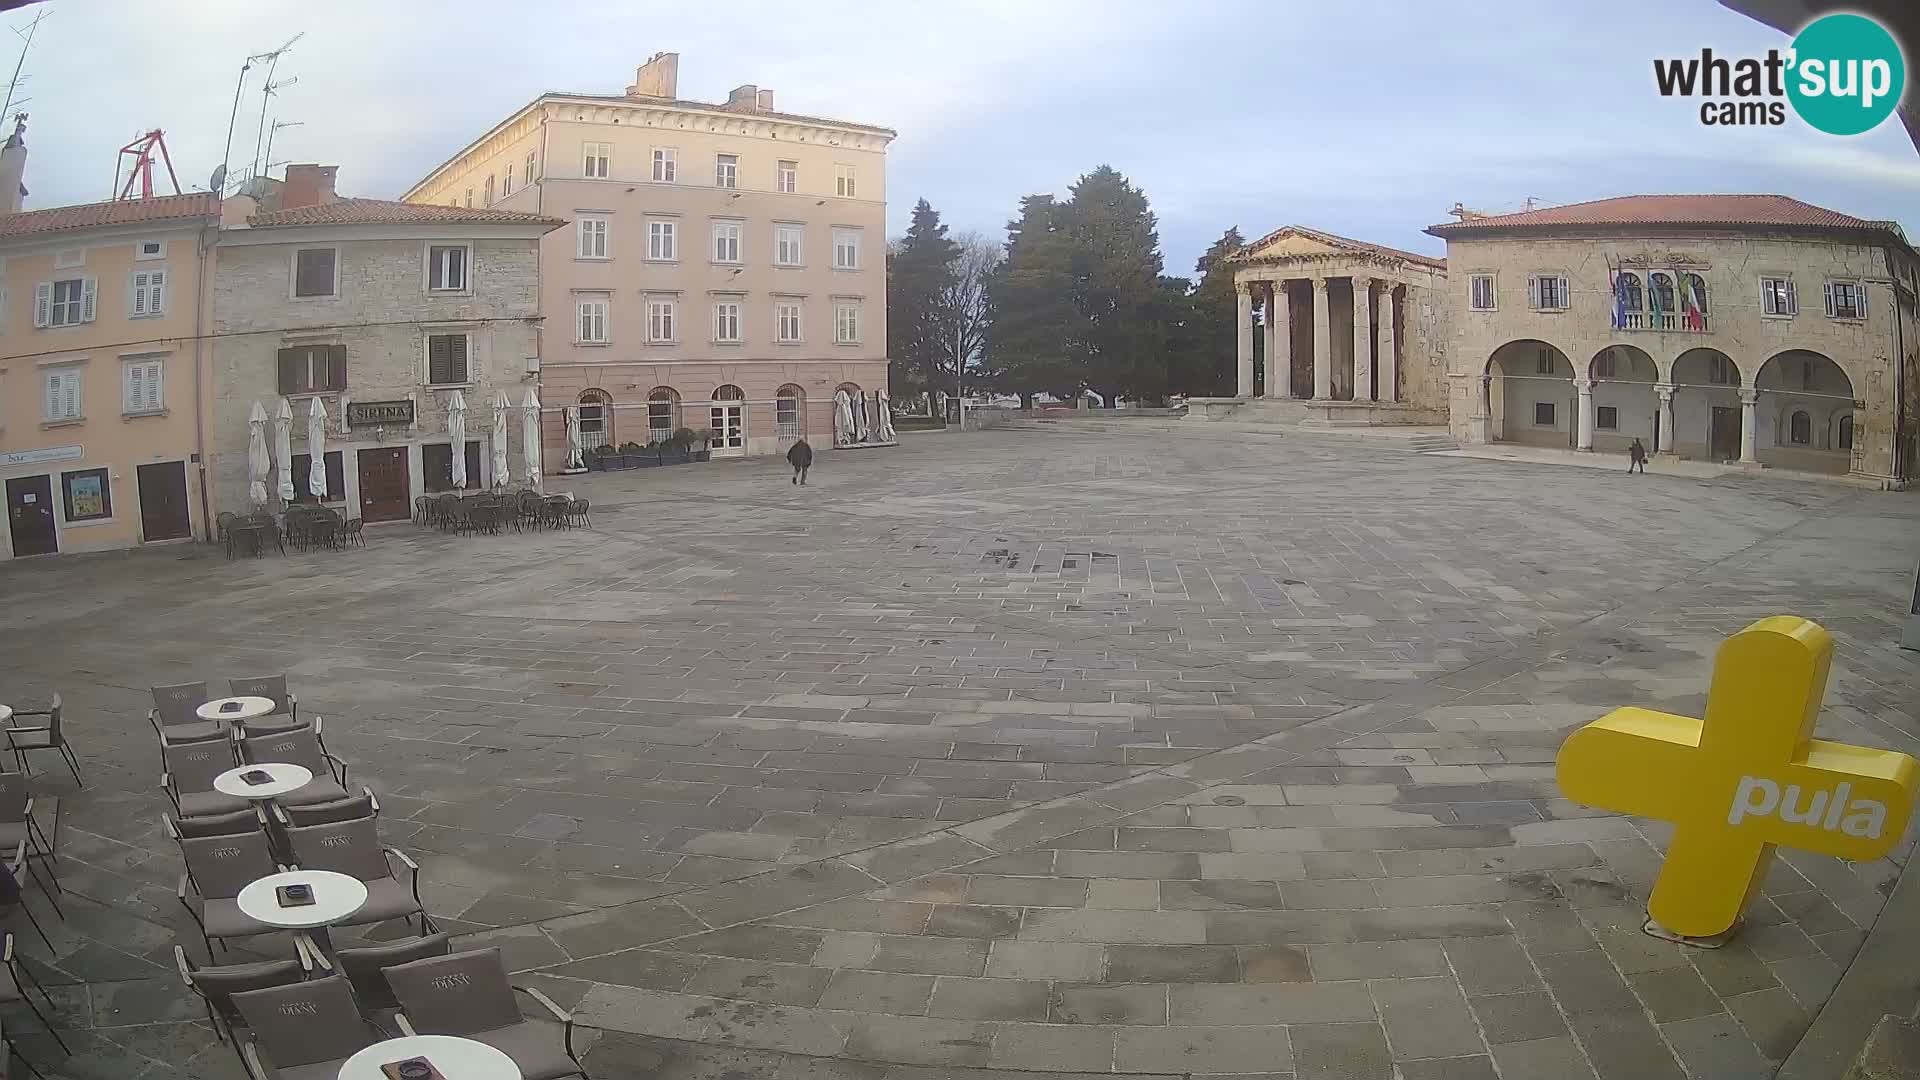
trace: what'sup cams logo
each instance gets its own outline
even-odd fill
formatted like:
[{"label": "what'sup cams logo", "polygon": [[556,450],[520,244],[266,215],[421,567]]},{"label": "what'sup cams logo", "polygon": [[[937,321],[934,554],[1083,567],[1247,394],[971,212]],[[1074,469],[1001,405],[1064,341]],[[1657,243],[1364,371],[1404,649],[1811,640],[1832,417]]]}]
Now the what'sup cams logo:
[{"label": "what'sup cams logo", "polygon": [[1818,18],[1803,28],[1786,50],[1771,49],[1763,57],[1725,58],[1704,47],[1698,57],[1654,59],[1655,82],[1661,97],[1705,98],[1698,108],[1701,124],[1711,126],[1776,126],[1785,124],[1788,106],[1813,128],[1832,135],[1855,135],[1871,130],[1893,113],[1905,93],[1906,65],[1899,42],[1877,20],[1857,14],[1839,13]]}]

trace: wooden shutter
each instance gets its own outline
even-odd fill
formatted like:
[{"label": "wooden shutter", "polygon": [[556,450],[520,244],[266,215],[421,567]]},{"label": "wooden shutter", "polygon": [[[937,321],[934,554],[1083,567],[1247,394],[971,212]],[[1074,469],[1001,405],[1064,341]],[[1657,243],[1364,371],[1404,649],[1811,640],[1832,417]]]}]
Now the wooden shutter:
[{"label": "wooden shutter", "polygon": [[65,376],[61,373],[49,373],[46,378],[45,386],[46,392],[46,400],[44,410],[44,417],[49,420],[58,419],[60,415],[61,386]]},{"label": "wooden shutter", "polygon": [[91,277],[83,279],[83,308],[81,322],[91,322],[95,320],[96,300],[96,280]]},{"label": "wooden shutter", "polygon": [[1797,300],[1794,285],[1791,279],[1786,279],[1784,283],[1786,309],[1784,314],[1791,315],[1797,314]]},{"label": "wooden shutter", "polygon": [[338,344],[323,347],[327,350],[324,362],[326,375],[325,388],[336,391],[344,391],[347,386],[347,349],[345,345]]},{"label": "wooden shutter", "polygon": [[35,327],[45,327],[49,324],[52,295],[52,282],[42,282],[35,285],[34,314],[34,319],[33,323]]},{"label": "wooden shutter", "polygon": [[1863,319],[1867,318],[1867,290],[1863,284],[1853,286],[1853,291],[1856,298],[1856,311],[1859,318]]},{"label": "wooden shutter", "polygon": [[132,279],[132,314],[137,316],[146,314],[147,308],[147,275],[143,273],[135,273]]},{"label": "wooden shutter", "polygon": [[159,314],[165,311],[164,292],[166,283],[164,271],[149,271],[148,276],[148,287],[147,306],[150,314]]},{"label": "wooden shutter", "polygon": [[467,382],[468,354],[468,337],[463,334],[434,335],[429,338],[429,383],[442,385]]},{"label": "wooden shutter", "polygon": [[1541,301],[1539,277],[1530,275],[1528,280],[1529,307],[1536,310],[1541,307]]},{"label": "wooden shutter", "polygon": [[283,396],[304,391],[305,374],[304,370],[306,350],[298,348],[283,348],[278,351],[278,393]]},{"label": "wooden shutter", "polygon": [[145,382],[146,366],[143,362],[126,365],[123,409],[129,412],[137,411],[146,407],[144,403],[146,397]]},{"label": "wooden shutter", "polygon": [[162,378],[164,369],[162,361],[152,361],[147,366],[146,384],[147,394],[143,407],[156,410],[161,406],[162,398]]},{"label": "wooden shutter", "polygon": [[1825,314],[1830,318],[1836,315],[1835,289],[1833,283],[1829,282],[1824,285],[1825,307]]}]

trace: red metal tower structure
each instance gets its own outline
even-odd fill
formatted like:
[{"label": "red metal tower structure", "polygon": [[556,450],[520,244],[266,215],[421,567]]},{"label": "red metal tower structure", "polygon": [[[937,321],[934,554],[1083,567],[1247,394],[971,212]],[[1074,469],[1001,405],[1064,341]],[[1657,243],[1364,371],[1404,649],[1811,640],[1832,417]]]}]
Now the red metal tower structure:
[{"label": "red metal tower structure", "polygon": [[[115,202],[134,198],[133,190],[136,180],[140,183],[139,199],[153,197],[153,168],[156,148],[160,161],[165,165],[168,180],[173,184],[175,195],[182,194],[164,139],[163,130],[155,129],[144,134],[120,149],[116,164],[116,173],[114,182]],[[122,165],[127,157],[134,159],[123,186],[120,179]]]}]

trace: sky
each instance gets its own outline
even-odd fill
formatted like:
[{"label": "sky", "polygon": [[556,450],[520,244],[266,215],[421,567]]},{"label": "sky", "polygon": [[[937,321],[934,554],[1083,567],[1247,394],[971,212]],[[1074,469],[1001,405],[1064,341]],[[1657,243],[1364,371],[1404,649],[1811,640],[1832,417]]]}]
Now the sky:
[{"label": "sky", "polygon": [[[733,1],[723,5],[595,0],[329,0],[51,0],[0,19],[13,28],[48,12],[26,61],[30,209],[108,198],[118,148],[141,131],[163,127],[183,188],[203,187],[220,160],[241,61],[305,33],[280,63],[269,119],[300,123],[277,133],[274,160],[339,164],[342,193],[393,199],[441,161],[544,90],[619,94],[648,54],[679,51],[681,97],[719,102],[741,82],[774,89],[779,109],[893,127],[887,182],[891,232],[901,232],[915,199],[926,198],[952,228],[1000,238],[1022,195],[1065,191],[1078,176],[1109,163],[1144,190],[1158,216],[1168,273],[1188,274],[1201,251],[1231,225],[1249,239],[1292,223],[1392,246],[1441,255],[1445,245],[1421,232],[1458,203],[1489,212],[1641,192],[1772,192],[1903,226],[1920,241],[1920,156],[1896,118],[1859,137],[1824,136],[1791,117],[1786,127],[1712,128],[1699,123],[1697,104],[1658,97],[1651,72],[1655,56],[1758,55],[1787,37],[1707,0],[1611,0],[1607,3],[1241,0],[959,0],[934,6],[887,0]],[[232,147],[237,170],[253,159],[262,109],[257,72],[241,102]],[[0,59],[18,50],[0,33]]]}]

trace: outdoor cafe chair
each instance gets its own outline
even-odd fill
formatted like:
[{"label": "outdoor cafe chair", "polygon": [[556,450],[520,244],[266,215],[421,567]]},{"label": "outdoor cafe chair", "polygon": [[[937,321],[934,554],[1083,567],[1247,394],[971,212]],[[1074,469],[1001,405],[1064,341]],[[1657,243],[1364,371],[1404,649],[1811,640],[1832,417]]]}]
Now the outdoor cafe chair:
[{"label": "outdoor cafe chair", "polygon": [[[25,868],[26,856],[24,851],[19,851],[11,861],[0,863],[0,911],[17,908],[26,914],[30,923],[50,952],[54,951],[50,939],[27,903],[24,889],[21,883],[21,874]],[[49,893],[44,893],[56,914],[64,921],[64,914],[53,895]]]},{"label": "outdoor cafe chair", "polygon": [[413,523],[418,524],[428,524],[432,503],[431,497],[426,495],[415,496],[413,504]]},{"label": "outdoor cafe chair", "polygon": [[230,695],[235,697],[248,696],[264,698],[273,702],[273,709],[267,715],[251,718],[243,722],[247,735],[262,734],[299,727],[297,696],[290,691],[286,675],[279,675],[232,679],[228,680]]},{"label": "outdoor cafe chair", "polygon": [[[5,729],[9,749],[14,753],[16,764],[22,772],[30,773],[29,752],[41,750],[56,750],[72,772],[78,786],[84,787],[74,753],[66,741],[63,729],[63,704],[61,695],[55,692],[47,710],[16,710]],[[22,717],[44,716],[48,719],[44,725],[22,726],[15,723]]]},{"label": "outdoor cafe chair", "polygon": [[385,969],[423,959],[448,955],[451,951],[449,935],[434,928],[431,933],[394,942],[385,942],[336,950],[331,964],[322,956],[318,961],[323,967],[336,968],[348,978],[362,1007],[369,1010],[398,1010],[400,1004],[385,976]]},{"label": "outdoor cafe chair", "polygon": [[[378,1040],[379,1034],[359,1011],[347,979],[338,975],[235,994],[232,1003],[248,1025],[249,1038],[242,1048],[242,1059],[251,1080],[334,1080],[345,1060]],[[271,1068],[261,1061],[263,1053]]]},{"label": "outdoor cafe chair", "polygon": [[360,795],[332,801],[304,805],[287,803],[277,804],[273,807],[276,822],[284,828],[303,827],[377,817],[380,809],[378,801],[371,788],[363,786]]},{"label": "outdoor cafe chair", "polygon": [[[10,931],[0,932],[0,962],[7,974],[7,984],[0,987],[0,1004],[20,1001],[25,1003],[42,1025],[68,1054],[73,1053],[47,1015],[56,1009],[47,990],[26,964],[16,956],[14,935]],[[41,998],[46,1001],[47,1012],[43,1013],[27,992],[29,984],[40,993]]]},{"label": "outdoor cafe chair", "polygon": [[[425,913],[419,894],[418,865],[398,849],[381,847],[376,818],[361,818],[324,824],[286,829],[293,860],[301,869],[333,871],[354,877],[366,886],[368,894],[365,905],[337,925],[356,926],[402,918],[420,917],[425,932]],[[405,884],[396,876],[395,861],[408,874]]]},{"label": "outdoor cafe chair", "polygon": [[240,754],[246,764],[286,763],[305,767],[312,775],[312,779],[301,787],[278,797],[279,802],[300,805],[335,801],[348,798],[346,765],[328,753],[313,730],[303,727],[266,735],[244,737],[239,742]]},{"label": "outdoor cafe chair", "polygon": [[256,920],[242,912],[236,899],[242,888],[254,881],[282,871],[282,867],[275,862],[265,832],[257,831],[213,837],[182,837],[177,840],[186,866],[176,888],[177,899],[192,915],[203,936],[211,960],[215,941],[225,950],[225,940],[274,933],[281,929]]},{"label": "outdoor cafe chair", "polygon": [[[526,1080],[556,1080],[565,1076],[588,1076],[572,1048],[573,1018],[539,990],[511,985],[498,947],[418,960],[384,969],[386,978],[403,1008],[394,1019],[405,1034],[445,1034],[487,1043],[511,1057]],[[521,1013],[515,990],[526,995],[542,1007],[552,1020],[530,1020]]]},{"label": "outdoor cafe chair", "polygon": [[195,710],[210,700],[206,682],[150,687],[155,705],[149,712],[149,721],[163,745],[208,741],[227,738],[228,730],[225,722],[200,720]]},{"label": "outdoor cafe chair", "polygon": [[590,501],[585,499],[570,499],[567,506],[567,514],[571,524],[591,527],[590,512]]},{"label": "outdoor cafe chair", "polygon": [[343,548],[353,543],[357,543],[363,547],[367,546],[364,534],[364,520],[360,518],[352,518],[346,520],[340,534],[340,543]]},{"label": "outdoor cafe chair", "polygon": [[251,807],[245,810],[224,814],[182,818],[176,818],[170,815],[162,815],[163,828],[170,838],[177,840],[183,837],[205,837],[231,835],[258,830],[263,823],[260,810]]},{"label": "outdoor cafe chair", "polygon": [[221,966],[202,966],[194,964],[187,956],[184,947],[176,944],[173,949],[176,967],[185,986],[202,1000],[217,1038],[237,1044],[235,1029],[245,1027],[247,1022],[233,1003],[233,996],[242,993],[301,982],[315,969],[306,948],[296,945],[299,959],[286,959]]},{"label": "outdoor cafe chair", "polygon": [[[19,772],[0,772],[0,855],[11,861],[22,854],[26,855],[25,869],[46,887],[50,879],[53,889],[60,890],[56,871],[54,847],[34,817],[34,800],[30,793],[26,776]],[[47,878],[41,878],[32,861],[33,856],[40,856],[46,862]]]},{"label": "outdoor cafe chair", "polygon": [[570,524],[567,517],[570,501],[566,496],[558,495],[550,495],[545,498],[545,519],[552,527],[563,527]]},{"label": "outdoor cafe chair", "polygon": [[180,817],[191,817],[230,814],[248,809],[251,804],[246,800],[216,791],[213,787],[214,778],[237,765],[232,741],[218,741],[162,746],[164,769],[161,782]]}]

